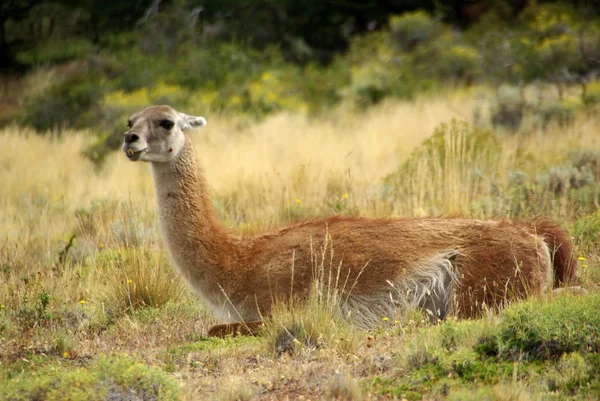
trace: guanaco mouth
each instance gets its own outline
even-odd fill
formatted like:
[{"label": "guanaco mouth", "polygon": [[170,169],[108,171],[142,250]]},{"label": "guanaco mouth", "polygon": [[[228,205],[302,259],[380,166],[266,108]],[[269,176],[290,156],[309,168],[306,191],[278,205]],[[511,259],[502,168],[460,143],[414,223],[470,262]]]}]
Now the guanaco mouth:
[{"label": "guanaco mouth", "polygon": [[130,148],[129,147],[126,151],[125,149],[125,153],[129,160],[134,161],[138,161],[141,157],[146,151],[147,150],[146,148],[137,151]]}]

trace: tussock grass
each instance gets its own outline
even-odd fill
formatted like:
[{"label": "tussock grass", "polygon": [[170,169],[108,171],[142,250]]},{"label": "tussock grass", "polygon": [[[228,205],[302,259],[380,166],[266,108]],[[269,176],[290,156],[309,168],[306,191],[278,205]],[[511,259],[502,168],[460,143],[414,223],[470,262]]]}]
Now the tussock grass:
[{"label": "tussock grass", "polygon": [[216,399],[219,401],[249,401],[255,396],[247,384],[240,378],[235,378],[231,378],[223,383],[223,387],[217,395]]},{"label": "tussock grass", "polygon": [[326,399],[335,401],[340,400],[355,401],[359,401],[363,400],[363,395],[359,386],[356,380],[347,374],[340,373],[331,377],[326,384],[326,389],[325,391]]},{"label": "tussock grass", "polygon": [[341,314],[337,305],[325,304],[321,302],[317,295],[312,295],[307,302],[299,302],[288,304],[280,303],[274,308],[272,316],[267,322],[265,332],[266,349],[271,353],[278,356],[286,353],[291,354],[318,349],[326,349],[331,352],[343,355],[355,352],[358,346],[360,335],[356,327]]},{"label": "tussock grass", "polygon": [[141,247],[136,247],[103,252],[99,257],[96,263],[100,269],[104,269],[103,273],[108,279],[103,298],[105,299],[106,307],[116,312],[125,312],[145,307],[159,307],[170,301],[178,302],[185,290],[184,283],[171,266],[166,255],[162,252]]}]

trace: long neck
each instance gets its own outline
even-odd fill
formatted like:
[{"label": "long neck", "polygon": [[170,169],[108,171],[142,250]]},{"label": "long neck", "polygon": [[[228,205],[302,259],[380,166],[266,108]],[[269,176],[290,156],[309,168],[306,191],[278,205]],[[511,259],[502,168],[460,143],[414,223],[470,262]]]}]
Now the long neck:
[{"label": "long neck", "polygon": [[190,140],[186,137],[185,145],[175,159],[167,163],[152,163],[152,167],[156,190],[161,228],[168,249],[172,258],[184,277],[194,286],[196,290],[209,299],[213,298],[210,293],[214,291],[214,287],[227,286],[225,270],[230,267],[232,258],[236,253],[235,242],[217,217],[216,212],[207,193],[207,186],[201,170],[197,167],[194,151]]}]

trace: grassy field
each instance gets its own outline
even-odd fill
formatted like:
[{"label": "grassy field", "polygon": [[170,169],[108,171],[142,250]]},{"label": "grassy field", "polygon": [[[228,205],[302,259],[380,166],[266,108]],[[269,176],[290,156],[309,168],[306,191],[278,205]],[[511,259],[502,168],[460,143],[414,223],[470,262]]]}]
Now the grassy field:
[{"label": "grassy field", "polygon": [[[318,119],[280,113],[259,123],[205,114],[209,126],[191,134],[211,187],[214,203],[226,224],[244,233],[261,232],[299,220],[332,214],[358,214],[369,216],[465,215],[481,218],[550,216],[563,223],[575,241],[580,262],[578,280],[590,293],[582,297],[543,297],[511,306],[506,312],[474,321],[449,320],[433,327],[416,310],[400,320],[384,320],[374,332],[359,331],[317,301],[305,306],[280,307],[259,338],[208,339],[203,336],[214,321],[171,268],[160,238],[151,173],[147,164],[129,162],[120,152],[110,155],[102,167],[95,166],[81,154],[92,138],[85,132],[40,135],[15,125],[0,130],[0,331],[0,400],[69,400],[124,399],[171,400],[325,399],[494,400],[596,399],[600,386],[600,290],[600,124],[595,111],[582,112],[567,124],[551,123],[544,129],[531,118],[518,133],[492,132],[476,125],[473,117],[478,110],[486,118],[487,105],[478,89],[421,98],[411,102],[388,102],[360,114],[342,107]],[[301,327],[295,340],[281,335],[282,327]]]}]

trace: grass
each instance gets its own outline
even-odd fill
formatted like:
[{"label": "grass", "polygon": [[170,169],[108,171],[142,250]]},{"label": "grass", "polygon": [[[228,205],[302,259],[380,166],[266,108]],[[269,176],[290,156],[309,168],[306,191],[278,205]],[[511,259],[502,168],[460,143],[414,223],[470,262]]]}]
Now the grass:
[{"label": "grass", "polygon": [[336,289],[328,285],[328,265],[315,266],[323,279],[316,295],[305,305],[278,305],[262,336],[219,340],[203,337],[214,321],[172,268],[158,232],[153,184],[148,165],[128,162],[120,153],[110,155],[104,167],[98,170],[82,154],[92,136],[82,131],[40,136],[25,128],[10,125],[1,130],[0,173],[0,399],[112,399],[132,394],[141,399],[330,399],[487,400],[593,399],[600,387],[600,360],[597,349],[600,272],[599,226],[600,174],[597,169],[600,151],[599,124],[594,116],[581,114],[567,128],[554,125],[513,135],[489,132],[487,127],[475,127],[451,119],[470,121],[473,107],[481,107],[480,89],[421,98],[411,102],[388,102],[357,115],[342,107],[316,120],[299,115],[280,114],[255,124],[207,115],[210,125],[192,135],[200,163],[204,166],[216,206],[225,224],[244,233],[258,232],[299,220],[334,213],[380,216],[463,215],[483,218],[553,216],[571,230],[580,260],[578,279],[590,294],[582,297],[546,297],[512,305],[507,311],[472,321],[449,320],[433,327],[419,311],[410,311],[401,319],[391,316],[370,333],[342,320],[335,305]]}]

